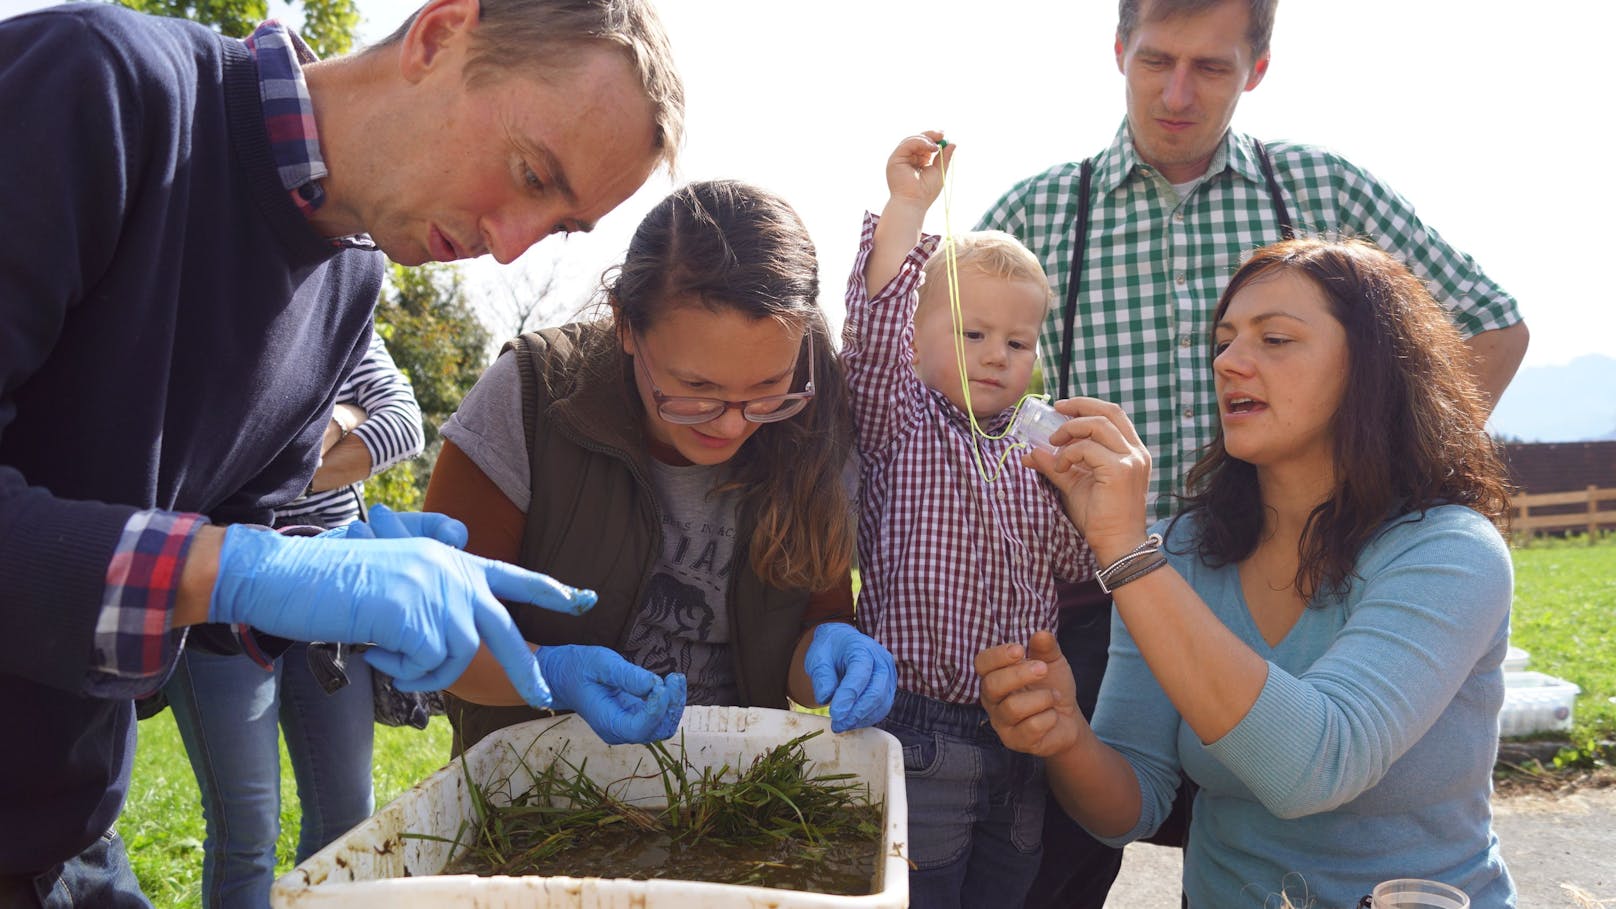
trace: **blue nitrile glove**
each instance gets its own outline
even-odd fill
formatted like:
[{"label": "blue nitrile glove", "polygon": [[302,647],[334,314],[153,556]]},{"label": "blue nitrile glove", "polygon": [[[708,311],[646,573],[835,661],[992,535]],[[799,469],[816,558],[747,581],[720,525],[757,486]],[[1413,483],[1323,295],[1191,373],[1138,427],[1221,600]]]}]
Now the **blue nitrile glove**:
[{"label": "blue nitrile glove", "polygon": [[504,668],[523,700],[536,707],[550,707],[550,692],[530,651],[498,597],[576,615],[595,605],[594,592],[570,588],[546,576],[467,554],[431,539],[345,539],[294,537],[235,525],[227,529],[220,549],[218,573],[209,606],[208,621],[247,624],[268,633],[297,640],[373,644],[364,659],[395,679],[400,690],[441,690],[462,675],[482,640]]},{"label": "blue nitrile glove", "polygon": [[536,656],[542,675],[550,686],[554,708],[576,711],[607,744],[641,743],[664,739],[672,734],[671,727],[664,733],[670,713],[675,717],[671,726],[677,728],[677,717],[683,713],[686,681],[681,673],[670,673],[666,680],[632,663],[612,649],[598,646],[565,645],[540,647]]},{"label": "blue nitrile glove", "polygon": [[435,539],[457,549],[464,549],[468,538],[468,530],[459,520],[434,512],[394,512],[385,505],[378,503],[368,507],[368,522],[356,520],[348,524],[325,531],[320,537],[326,539],[396,539],[417,537]]},{"label": "blue nitrile glove", "polygon": [[804,665],[813,686],[815,698],[822,704],[829,704],[833,733],[871,725],[883,719],[891,708],[896,690],[895,660],[885,647],[847,623],[829,622],[818,626],[805,656]]},{"label": "blue nitrile glove", "polygon": [[665,711],[661,721],[652,735],[652,740],[657,741],[667,740],[675,734],[682,719],[687,699],[687,680],[685,674],[674,672],[665,676],[662,681],[666,691],[665,702]]}]

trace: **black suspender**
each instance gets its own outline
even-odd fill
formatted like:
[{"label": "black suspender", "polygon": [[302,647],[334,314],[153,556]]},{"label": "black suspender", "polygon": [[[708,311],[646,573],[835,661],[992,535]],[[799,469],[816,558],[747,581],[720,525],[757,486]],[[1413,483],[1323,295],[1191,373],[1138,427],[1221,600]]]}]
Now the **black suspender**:
[{"label": "black suspender", "polygon": [[1060,399],[1070,398],[1071,367],[1076,305],[1081,276],[1081,270],[1086,257],[1086,249],[1091,203],[1091,189],[1093,170],[1093,158],[1083,160],[1081,165],[1078,214],[1076,227],[1073,266],[1069,273],[1062,329],[1062,343],[1059,364],[1059,377]]},{"label": "black suspender", "polygon": [[1270,158],[1263,144],[1253,138],[1253,146],[1270,195],[1276,219],[1280,227],[1282,239],[1294,239],[1296,234],[1280,189],[1274,174]]},{"label": "black suspender", "polygon": [[[1071,397],[1071,364],[1074,336],[1076,304],[1081,281],[1082,268],[1085,261],[1091,206],[1091,190],[1094,158],[1083,160],[1081,165],[1079,195],[1079,208],[1075,230],[1073,263],[1069,273],[1064,305],[1059,373],[1060,399]],[[1265,147],[1261,142],[1253,139],[1253,147],[1269,193],[1282,239],[1293,239],[1296,233]]]}]

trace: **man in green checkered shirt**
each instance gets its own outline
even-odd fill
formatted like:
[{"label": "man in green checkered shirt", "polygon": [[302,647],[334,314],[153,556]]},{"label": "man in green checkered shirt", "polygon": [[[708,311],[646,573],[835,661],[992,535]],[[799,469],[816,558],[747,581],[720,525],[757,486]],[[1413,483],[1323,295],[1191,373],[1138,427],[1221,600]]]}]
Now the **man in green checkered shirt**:
[{"label": "man in green checkered shirt", "polygon": [[[1126,0],[1115,54],[1127,84],[1128,118],[1094,164],[1087,242],[1075,308],[1069,392],[1119,403],[1132,419],[1155,459],[1152,492],[1158,518],[1173,512],[1173,496],[1218,423],[1210,358],[1212,312],[1227,280],[1253,248],[1283,239],[1251,138],[1228,129],[1239,95],[1256,87],[1267,69],[1273,0],[1229,0],[1219,3],[1154,0],[1129,24]],[[1513,298],[1487,277],[1470,257],[1455,249],[1419,220],[1408,202],[1349,161],[1319,148],[1275,142],[1267,146],[1284,202],[1298,232],[1362,235],[1403,259],[1449,309],[1476,356],[1478,381],[1495,402],[1521,362],[1528,339]],[[1022,181],[992,206],[977,227],[1002,229],[1018,237],[1039,256],[1055,290],[1055,302],[1040,342],[1047,391],[1058,393],[1064,303],[1072,273],[1080,165],[1073,161]],[[1202,24],[1216,19],[1256,21],[1245,40],[1229,46]],[[1170,6],[1199,7],[1199,12],[1156,12]],[[1248,7],[1266,10],[1266,16],[1248,17]]]},{"label": "man in green checkered shirt", "polygon": [[[1151,494],[1157,517],[1169,515],[1189,469],[1217,426],[1218,412],[1211,365],[1212,315],[1225,284],[1253,249],[1282,239],[1281,209],[1299,234],[1354,235],[1372,239],[1424,278],[1468,340],[1478,384],[1496,402],[1524,357],[1528,335],[1513,298],[1417,218],[1410,203],[1350,162],[1318,148],[1278,142],[1266,146],[1279,196],[1277,205],[1254,140],[1229,129],[1238,100],[1265,77],[1276,0],[1121,0],[1115,54],[1126,84],[1127,116],[1110,146],[1093,159],[1081,262],[1077,262],[1082,162],[1065,163],[1018,183],[991,208],[976,227],[1005,230],[1021,239],[1042,261],[1057,298],[1040,337],[1046,391],[1076,395],[1117,402],[1128,413],[1154,458]],[[1101,907],[1120,862],[1120,854],[1087,837],[1052,799],[1047,807],[1043,865],[1026,906]],[[1063,590],[1059,637],[1078,679],[1078,700],[1086,716],[1093,710],[1109,637],[1109,600],[1096,589]],[[1063,328],[1071,320],[1070,364],[1062,370]],[[1079,279],[1070,317],[1065,312],[1074,270]]]}]

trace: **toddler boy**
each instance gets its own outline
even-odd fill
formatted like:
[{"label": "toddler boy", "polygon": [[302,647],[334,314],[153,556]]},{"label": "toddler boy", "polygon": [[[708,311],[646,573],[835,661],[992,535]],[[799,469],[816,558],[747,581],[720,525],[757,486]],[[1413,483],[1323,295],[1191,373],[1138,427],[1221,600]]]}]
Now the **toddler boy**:
[{"label": "toddler boy", "polygon": [[[1055,580],[1084,581],[1093,575],[1093,556],[1065,515],[1055,492],[1014,453],[999,467],[1013,440],[972,438],[971,413],[988,435],[1002,435],[1031,379],[1037,337],[1052,294],[1037,259],[1010,235],[995,231],[966,234],[954,243],[960,314],[956,329],[940,238],[920,233],[925,213],[941,191],[943,170],[954,151],[936,131],[904,139],[886,162],[890,198],[881,216],[867,215],[849,285],[843,357],[851,391],[861,463],[860,557],[863,583],[856,614],[860,629],[887,647],[896,658],[899,691],[883,727],[904,743],[912,906],[1019,906],[1038,868],[1045,793],[1041,760],[1003,748],[980,706],[974,658],[983,647],[1023,640],[1055,625]],[[956,348],[956,334],[964,341],[963,380]],[[992,483],[978,472],[977,446]]]}]

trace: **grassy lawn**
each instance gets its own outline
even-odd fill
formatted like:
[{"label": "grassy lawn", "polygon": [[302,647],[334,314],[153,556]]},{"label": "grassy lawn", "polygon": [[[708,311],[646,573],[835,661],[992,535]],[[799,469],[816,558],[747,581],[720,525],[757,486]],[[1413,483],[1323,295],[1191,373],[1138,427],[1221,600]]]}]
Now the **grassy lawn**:
[{"label": "grassy lawn", "polygon": [[[156,907],[200,907],[203,825],[198,789],[170,710],[141,723],[131,791],[118,826],[143,889]],[[374,776],[377,806],[387,803],[446,762],[450,748],[451,730],[445,718],[435,717],[427,730],[376,726]],[[279,873],[291,869],[295,857],[299,811],[291,767],[283,744],[281,753],[282,781],[281,833],[277,851]]]},{"label": "grassy lawn", "polygon": [[1590,546],[1584,538],[1538,542],[1514,550],[1516,580],[1511,642],[1531,653],[1528,668],[1572,681],[1583,690],[1574,707],[1574,728],[1570,735],[1575,753],[1564,753],[1561,759],[1588,765],[1597,757],[1611,760],[1616,731],[1616,617],[1616,536],[1607,536],[1596,545]]},{"label": "grassy lawn", "polygon": [[[1516,590],[1512,642],[1531,653],[1529,668],[1571,680],[1584,690],[1575,706],[1574,752],[1565,757],[1586,766],[1596,758],[1596,742],[1616,740],[1616,604],[1616,540],[1613,536],[1592,547],[1579,540],[1538,543],[1515,550]],[[169,711],[141,724],[133,786],[119,826],[144,889],[157,907],[197,907],[199,900],[203,829],[197,788]],[[451,731],[441,716],[425,731],[377,726],[375,773],[378,806],[387,802],[445,763]],[[291,868],[297,829],[298,806],[291,771],[283,749],[282,828],[278,856],[281,871]]]}]

